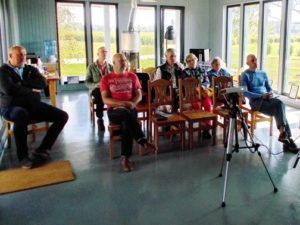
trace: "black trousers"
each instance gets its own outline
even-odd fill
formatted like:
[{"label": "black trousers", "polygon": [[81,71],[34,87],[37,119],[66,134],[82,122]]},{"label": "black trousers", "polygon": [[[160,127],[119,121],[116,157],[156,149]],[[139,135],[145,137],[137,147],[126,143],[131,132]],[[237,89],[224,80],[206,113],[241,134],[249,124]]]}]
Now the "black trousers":
[{"label": "black trousers", "polygon": [[95,88],[91,93],[91,94],[94,98],[94,102],[96,105],[96,115],[98,118],[102,118],[103,116],[104,104],[102,99],[101,92],[99,88]]},{"label": "black trousers", "polygon": [[6,109],[2,109],[1,112],[3,117],[8,120],[14,122],[13,131],[16,143],[18,159],[21,161],[23,158],[28,157],[27,134],[27,127],[30,122],[31,121],[43,122],[41,121],[49,122],[53,122],[49,129],[42,141],[38,149],[45,150],[50,150],[52,146],[57,138],[59,134],[68,120],[68,114],[64,111],[43,102],[40,102],[29,108],[26,108],[18,106],[13,106]]},{"label": "black trousers", "polygon": [[137,112],[135,109],[123,108],[109,108],[108,113],[109,120],[113,123],[121,125],[121,155],[129,157],[132,153],[133,143],[133,139],[135,139],[139,144],[143,144],[147,142],[147,140],[145,136],[137,119]]}]

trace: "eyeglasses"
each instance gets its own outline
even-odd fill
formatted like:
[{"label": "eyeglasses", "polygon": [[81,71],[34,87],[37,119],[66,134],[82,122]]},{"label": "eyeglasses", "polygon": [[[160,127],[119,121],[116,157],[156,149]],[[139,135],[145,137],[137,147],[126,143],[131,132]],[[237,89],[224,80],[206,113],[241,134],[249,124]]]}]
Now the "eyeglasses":
[{"label": "eyeglasses", "polygon": [[186,63],[194,62],[196,60],[192,59],[190,59],[186,61],[188,62]]}]

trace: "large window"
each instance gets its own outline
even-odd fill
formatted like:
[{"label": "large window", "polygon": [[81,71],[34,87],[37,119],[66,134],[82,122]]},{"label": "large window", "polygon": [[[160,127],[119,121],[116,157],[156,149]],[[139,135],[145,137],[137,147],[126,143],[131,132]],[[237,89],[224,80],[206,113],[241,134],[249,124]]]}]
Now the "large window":
[{"label": "large window", "polygon": [[279,67],[280,43],[281,35],[280,37],[281,29],[281,19],[282,1],[273,1],[271,2],[265,2],[264,5],[263,31],[263,41],[262,64],[262,68],[267,72],[269,79],[273,81],[272,87],[274,90],[278,90]]},{"label": "large window", "polygon": [[228,7],[227,10],[227,41],[226,47],[227,45],[226,51],[227,49],[226,55],[226,59],[227,67],[231,69],[239,69],[240,65],[240,13],[240,6],[235,6],[231,7]]},{"label": "large window", "polygon": [[58,31],[59,53],[60,72],[61,76],[84,76],[85,74],[87,61],[86,48],[86,40],[84,8],[84,3],[69,3],[57,2],[57,17]]},{"label": "large window", "polygon": [[[259,4],[249,4],[244,6],[244,33],[243,37],[244,54],[243,59],[245,59],[247,55],[252,54],[258,55],[258,39],[259,31],[258,33],[259,25]],[[244,64],[243,66],[245,67],[245,61],[247,60],[243,60]]]},{"label": "large window", "polygon": [[288,2],[291,4],[289,6],[290,13],[288,13],[287,32],[287,37],[286,66],[286,78],[284,84],[284,92],[288,93],[290,88],[290,84],[295,84],[300,85],[300,29],[300,1],[294,0]]},{"label": "large window", "polygon": [[135,30],[136,30],[140,32],[140,67],[143,68],[151,67],[155,67],[156,63],[156,29],[156,12],[155,7],[151,6],[138,6],[136,15],[135,26],[134,24]]},{"label": "large window", "polygon": [[[175,48],[177,53],[177,59],[181,61],[183,61],[184,47],[183,45],[184,41],[184,37],[183,33],[184,29],[183,24],[184,12],[184,8],[182,7],[168,7],[162,6],[161,9],[161,16],[162,20],[161,25],[161,55],[162,63],[164,60],[164,54],[167,48]],[[174,40],[169,40],[165,39],[165,32],[167,31],[168,27],[172,27],[173,28],[174,36]]]},{"label": "large window", "polygon": [[1,27],[1,23],[0,25],[0,63],[2,66],[4,59],[3,61],[3,57],[2,42],[2,36]]},{"label": "large window", "polygon": [[108,57],[111,61],[112,56],[117,52],[117,14],[116,5],[106,4],[98,4],[91,4],[92,37],[93,59],[97,58],[97,49],[102,46],[106,47],[108,51]]}]

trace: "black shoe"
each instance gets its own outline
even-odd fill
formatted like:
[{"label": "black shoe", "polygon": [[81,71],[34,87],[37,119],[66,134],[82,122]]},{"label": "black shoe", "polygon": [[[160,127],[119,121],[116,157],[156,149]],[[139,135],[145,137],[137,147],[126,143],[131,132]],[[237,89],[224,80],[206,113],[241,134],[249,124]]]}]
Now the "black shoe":
[{"label": "black shoe", "polygon": [[36,149],[32,154],[35,159],[40,159],[38,160],[46,161],[50,160],[51,156],[50,158],[50,155],[47,150]]},{"label": "black shoe", "polygon": [[23,158],[20,162],[20,164],[21,168],[26,169],[31,169],[33,167],[33,163],[32,160],[31,160],[27,157],[25,158]]},{"label": "black shoe", "polygon": [[208,130],[204,130],[202,134],[204,139],[210,139],[212,137],[209,131]]},{"label": "black shoe", "polygon": [[283,146],[283,150],[286,152],[290,152],[294,154],[297,154],[298,153],[300,149],[298,148],[296,147],[298,146],[294,147],[293,145],[288,144],[284,144]]},{"label": "black shoe", "polygon": [[278,141],[283,143],[284,144],[289,145],[289,143],[290,143],[286,133],[287,132],[283,132],[279,135],[278,140]]},{"label": "black shoe", "polygon": [[289,146],[292,148],[298,148],[293,139],[289,138]]}]

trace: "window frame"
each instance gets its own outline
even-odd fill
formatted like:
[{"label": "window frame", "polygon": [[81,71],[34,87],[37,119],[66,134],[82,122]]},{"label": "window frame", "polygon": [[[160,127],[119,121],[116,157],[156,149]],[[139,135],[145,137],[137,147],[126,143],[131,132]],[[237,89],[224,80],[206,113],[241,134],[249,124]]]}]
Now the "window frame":
[{"label": "window frame", "polygon": [[169,9],[180,10],[181,15],[180,22],[180,53],[181,51],[180,59],[177,59],[181,62],[185,61],[184,60],[184,48],[185,50],[184,43],[184,31],[185,11],[185,7],[183,6],[175,6],[161,5],[160,8],[160,49],[160,59],[161,63],[165,63],[161,61],[164,57],[164,50],[163,52],[164,46],[163,47],[164,41],[164,11],[165,9]]}]

